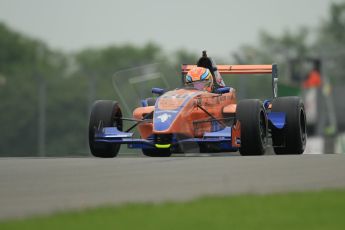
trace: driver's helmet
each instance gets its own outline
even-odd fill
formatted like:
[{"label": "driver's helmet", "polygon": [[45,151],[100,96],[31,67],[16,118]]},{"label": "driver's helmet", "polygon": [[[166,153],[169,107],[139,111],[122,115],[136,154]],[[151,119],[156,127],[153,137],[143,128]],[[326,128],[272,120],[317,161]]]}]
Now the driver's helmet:
[{"label": "driver's helmet", "polygon": [[191,86],[199,90],[207,90],[208,92],[212,92],[213,88],[213,78],[211,73],[209,69],[201,67],[194,67],[186,74],[185,79],[186,85]]}]

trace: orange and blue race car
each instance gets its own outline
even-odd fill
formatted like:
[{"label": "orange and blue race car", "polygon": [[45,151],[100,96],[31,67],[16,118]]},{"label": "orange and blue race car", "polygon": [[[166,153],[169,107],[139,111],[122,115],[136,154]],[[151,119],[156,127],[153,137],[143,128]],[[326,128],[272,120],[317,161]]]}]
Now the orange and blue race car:
[{"label": "orange and blue race car", "polygon": [[[303,101],[298,97],[278,97],[277,93],[278,75],[277,65],[217,65],[203,50],[203,54],[196,65],[182,65],[182,87],[169,91],[159,88],[153,88],[151,92],[159,96],[156,99],[152,98],[142,99],[142,105],[134,110],[132,118],[123,118],[119,104],[115,101],[101,100],[94,103],[91,111],[89,127],[89,144],[92,155],[107,158],[117,156],[122,144],[126,144],[130,148],[140,148],[144,155],[154,157],[167,157],[174,153],[183,153],[184,146],[191,144],[197,145],[200,152],[208,153],[221,152],[234,152],[239,151],[241,155],[263,155],[268,145],[273,146],[275,154],[303,154],[307,142],[306,126],[306,118]],[[235,89],[226,86],[221,75],[242,74],[246,75],[259,74],[272,74],[272,97],[263,101],[256,99],[245,99],[237,102]],[[128,130],[123,130],[123,121],[135,122]],[[139,130],[140,138],[135,138],[132,131],[135,127]]]}]

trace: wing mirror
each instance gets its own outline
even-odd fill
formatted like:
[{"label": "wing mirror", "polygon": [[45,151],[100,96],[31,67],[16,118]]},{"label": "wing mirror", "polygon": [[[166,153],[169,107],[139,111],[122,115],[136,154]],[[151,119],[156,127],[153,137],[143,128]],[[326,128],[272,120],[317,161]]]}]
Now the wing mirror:
[{"label": "wing mirror", "polygon": [[161,95],[165,93],[165,90],[161,88],[152,88],[152,93],[154,94]]},{"label": "wing mirror", "polygon": [[215,92],[218,94],[222,94],[231,92],[230,91],[230,87],[224,87],[222,88],[218,88]]}]

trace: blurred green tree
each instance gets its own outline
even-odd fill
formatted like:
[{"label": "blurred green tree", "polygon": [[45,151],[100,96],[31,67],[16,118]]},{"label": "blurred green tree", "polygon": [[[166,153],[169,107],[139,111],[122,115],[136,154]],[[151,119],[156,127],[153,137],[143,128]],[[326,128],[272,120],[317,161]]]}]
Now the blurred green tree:
[{"label": "blurred green tree", "polygon": [[318,32],[317,40],[314,48],[321,58],[324,64],[324,72],[329,76],[331,80],[334,84],[345,84],[345,79],[343,69],[344,64],[345,66],[345,1],[338,3],[333,3],[329,9],[329,14],[328,19],[324,20]]},{"label": "blurred green tree", "polygon": [[19,155],[35,155],[38,151],[37,138],[39,134],[38,127],[39,108],[38,107],[40,85],[45,84],[55,75],[62,75],[61,68],[64,64],[64,58],[62,54],[55,53],[49,50],[45,44],[37,40],[27,38],[18,33],[12,31],[0,22],[0,74],[6,79],[5,84],[0,86],[0,96],[1,100],[0,107],[0,126],[1,128],[0,155],[14,156]]}]

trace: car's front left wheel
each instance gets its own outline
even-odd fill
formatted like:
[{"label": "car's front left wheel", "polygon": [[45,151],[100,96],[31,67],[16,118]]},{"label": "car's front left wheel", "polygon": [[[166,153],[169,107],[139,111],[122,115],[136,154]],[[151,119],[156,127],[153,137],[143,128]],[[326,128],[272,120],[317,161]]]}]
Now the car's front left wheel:
[{"label": "car's front left wheel", "polygon": [[265,110],[260,100],[254,99],[247,99],[239,102],[237,106],[236,117],[240,122],[241,130],[241,141],[240,154],[245,156],[254,155],[264,155],[267,142],[267,120]]}]

